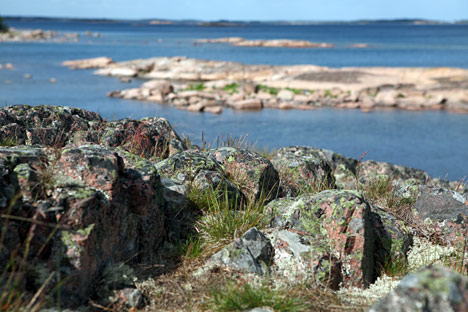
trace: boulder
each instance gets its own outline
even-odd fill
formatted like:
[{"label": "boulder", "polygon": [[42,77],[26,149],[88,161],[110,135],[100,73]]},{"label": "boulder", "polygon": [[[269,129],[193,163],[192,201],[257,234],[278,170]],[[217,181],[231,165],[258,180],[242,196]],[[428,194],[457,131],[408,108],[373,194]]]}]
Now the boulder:
[{"label": "boulder", "polygon": [[[126,155],[120,156],[118,150],[106,147],[88,145],[75,148],[65,148],[51,153],[38,147],[25,147],[5,148],[0,153],[0,171],[2,175],[0,183],[4,183],[6,178],[9,186],[0,190],[1,212],[23,218],[31,218],[38,222],[26,222],[13,219],[8,223],[9,233],[15,236],[8,243],[7,250],[17,252],[17,257],[28,257],[28,271],[22,272],[29,286],[25,292],[35,292],[44,283],[44,279],[54,272],[52,282],[47,285],[46,293],[50,292],[55,285],[63,280],[61,287],[62,304],[69,306],[78,306],[93,294],[96,280],[108,264],[126,261],[151,262],[163,240],[164,222],[162,187],[156,170],[149,162],[145,164]],[[32,237],[29,249],[25,249],[26,237]],[[2,250],[0,260],[7,260],[5,250]]]},{"label": "boulder", "polygon": [[293,146],[279,149],[277,153],[271,161],[280,173],[280,180],[281,194],[284,196],[295,196],[302,192],[311,192],[315,190],[322,190],[326,188],[335,188],[335,180],[333,174],[333,170],[332,166],[321,150],[309,147],[297,146]]},{"label": "boulder", "polygon": [[273,248],[268,238],[255,227],[250,229],[240,238],[236,240],[211,257],[199,273],[205,272],[217,268],[227,268],[237,270],[246,273],[256,273],[262,275],[269,272],[269,267],[272,263],[274,252]]},{"label": "boulder", "polygon": [[270,202],[266,207],[271,217],[271,226],[277,230],[271,239],[275,250],[274,264],[279,273],[295,279],[312,279],[333,289],[352,286],[364,288],[375,281],[383,264],[376,261],[375,253],[385,253],[385,250],[376,250],[376,236],[370,206],[358,193],[351,191],[328,190],[315,195],[307,194],[291,199],[281,199]]},{"label": "boulder", "polygon": [[277,197],[279,182],[279,178],[278,173],[271,162],[264,157],[256,153],[244,149],[240,149],[229,147],[208,150],[208,154],[213,156],[223,167],[228,178],[248,198],[254,200],[259,200],[263,195],[263,199],[270,200]]},{"label": "boulder", "polygon": [[234,102],[231,103],[230,106],[235,109],[244,110],[249,110],[262,109],[262,103],[260,100],[256,99],[248,99],[244,100],[241,100]]},{"label": "boulder", "polygon": [[407,275],[393,291],[372,306],[369,311],[374,312],[439,311],[468,311],[468,278],[457,273],[447,268],[439,267],[429,267],[417,272]]},{"label": "boulder", "polygon": [[163,96],[165,96],[174,91],[173,85],[170,83],[166,81],[162,80],[151,80],[142,84],[141,88],[146,89],[150,89],[153,93],[158,92]]},{"label": "boulder", "polygon": [[74,132],[97,129],[103,121],[99,114],[80,109],[63,106],[48,106],[44,105],[40,106],[16,105],[0,109],[0,141],[11,140],[13,145],[17,145],[26,144],[31,145],[38,144],[61,147],[69,141]]},{"label": "boulder", "polygon": [[[187,150],[176,154],[156,164],[155,166],[162,178],[170,179],[171,183],[167,182],[168,185],[172,184],[184,186],[184,190],[194,188],[200,191],[205,191],[211,189],[223,192],[227,191],[229,195],[240,200],[241,196],[239,191],[225,176],[224,170],[220,163],[211,155],[197,150]],[[178,191],[182,191],[182,188],[178,188]]]},{"label": "boulder", "polygon": [[120,147],[131,153],[153,160],[163,159],[175,154],[186,149],[185,144],[165,118],[149,117],[138,120],[124,119],[116,121],[107,122],[104,129],[99,131],[99,142],[94,142],[114,147]]},{"label": "boulder", "polygon": [[62,63],[63,66],[67,66],[71,69],[85,69],[100,68],[104,68],[113,63],[112,59],[108,57],[96,57],[98,58],[84,59],[80,60],[66,61]]}]

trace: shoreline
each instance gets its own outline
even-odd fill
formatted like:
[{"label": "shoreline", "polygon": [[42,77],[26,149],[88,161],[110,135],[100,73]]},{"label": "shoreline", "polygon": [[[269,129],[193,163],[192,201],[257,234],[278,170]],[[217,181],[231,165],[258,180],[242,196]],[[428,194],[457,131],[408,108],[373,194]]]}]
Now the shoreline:
[{"label": "shoreline", "polygon": [[[405,296],[401,291],[411,280],[411,298],[401,302],[414,302],[414,292],[423,292],[424,298],[441,296],[445,308],[453,300],[438,289],[427,289],[428,282],[468,284],[466,263],[458,261],[464,253],[468,199],[467,184],[432,178],[424,171],[382,162],[356,160],[328,150],[304,146],[289,146],[267,153],[262,153],[241,140],[227,140],[218,147],[192,145],[190,140],[181,138],[166,119],[158,117],[106,121],[98,113],[66,106],[38,106],[17,105],[0,108],[0,211],[5,219],[1,224],[7,229],[0,261],[6,276],[17,283],[18,287],[2,293],[21,295],[28,299],[14,304],[21,307],[40,295],[37,306],[42,309],[56,306],[55,288],[60,287],[60,307],[80,310],[100,306],[125,311],[221,310],[213,299],[218,295],[212,289],[231,289],[244,298],[243,284],[251,285],[276,298],[280,292],[295,299],[306,310],[315,310],[317,299],[316,291],[327,296],[322,303],[324,311],[333,303],[340,312],[344,307],[358,311],[369,307],[375,311],[397,310],[395,296]],[[174,284],[188,292],[172,291]],[[23,264],[8,270],[8,263]],[[31,286],[19,282],[24,279],[31,280]],[[276,306],[269,301],[261,306]],[[441,264],[449,268],[433,267]]]},{"label": "shoreline", "polygon": [[167,104],[190,111],[220,113],[226,107],[240,110],[269,108],[286,109],[315,109],[325,107],[352,109],[360,109],[366,113],[374,109],[386,108],[406,110],[444,110],[456,113],[468,113],[468,70],[459,68],[405,68],[383,67],[355,67],[333,68],[311,65],[294,65],[290,66],[268,65],[251,65],[232,62],[203,60],[184,57],[163,57],[126,61],[117,63],[107,57],[69,61],[62,63],[71,69],[97,69],[94,74],[119,78],[125,83],[134,78],[149,80],[137,88],[109,91],[108,96],[112,97]]}]

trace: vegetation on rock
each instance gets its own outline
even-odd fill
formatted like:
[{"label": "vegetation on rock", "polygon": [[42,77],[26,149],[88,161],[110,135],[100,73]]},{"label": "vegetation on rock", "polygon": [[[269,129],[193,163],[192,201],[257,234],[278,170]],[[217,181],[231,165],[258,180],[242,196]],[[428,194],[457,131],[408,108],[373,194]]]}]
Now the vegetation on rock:
[{"label": "vegetation on rock", "polygon": [[[404,275],[436,263],[447,266],[467,276],[466,223],[467,189],[465,185],[431,178],[425,172],[391,164],[351,159],[331,151],[307,147],[290,147],[264,153],[241,137],[218,140],[215,147],[203,141],[200,147],[180,138],[164,118],[151,118],[106,122],[97,114],[76,108],[43,106],[13,106],[0,109],[0,255],[1,277],[0,310],[37,310],[45,307],[74,308],[86,304],[99,308],[119,310],[207,310],[232,311],[266,307],[279,311],[323,311],[362,310],[389,292]],[[444,284],[457,286],[457,274],[443,271],[443,275],[455,279]],[[375,287],[375,291],[362,291],[366,286]],[[237,86],[229,84],[229,89],[234,92]],[[418,276],[432,276],[430,272]]]}]

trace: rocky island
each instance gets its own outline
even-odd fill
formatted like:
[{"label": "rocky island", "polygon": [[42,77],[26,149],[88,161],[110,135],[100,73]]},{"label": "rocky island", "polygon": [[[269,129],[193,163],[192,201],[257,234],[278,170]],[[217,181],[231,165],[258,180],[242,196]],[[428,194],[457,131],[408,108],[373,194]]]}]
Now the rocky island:
[{"label": "rocky island", "polygon": [[109,58],[100,58],[70,61],[63,64],[73,69],[84,68],[97,68],[96,74],[124,79],[139,78],[147,80],[138,88],[111,91],[107,94],[112,97],[144,101],[150,101],[172,105],[178,108],[198,112],[221,113],[224,107],[235,109],[259,109],[266,108],[289,109],[315,109],[325,107],[352,109],[360,109],[365,112],[377,109],[430,110],[445,110],[458,113],[468,113],[468,70],[456,68],[392,68],[388,67],[332,68],[310,65],[279,66],[269,65],[250,65],[232,62],[194,59],[183,57],[164,57],[117,62]]},{"label": "rocky island", "polygon": [[[0,265],[3,269],[1,306],[11,310],[70,309],[80,311],[100,309],[122,311],[229,310],[230,303],[245,311],[340,311],[344,310],[403,311],[410,309],[465,311],[468,304],[468,286],[466,252],[468,189],[464,183],[446,181],[431,177],[423,171],[391,164],[347,157],[329,150],[294,145],[262,154],[240,141],[232,140],[213,148],[205,143],[198,147],[177,134],[167,120],[158,117],[106,121],[96,113],[69,107],[19,105],[0,108]],[[265,77],[277,68],[264,68]],[[140,76],[156,73],[155,67]]]},{"label": "rocky island", "polygon": [[18,29],[11,27],[5,32],[0,32],[0,42],[43,42],[47,41],[60,42],[77,42],[79,37],[79,33],[60,33],[55,31],[38,29]]}]

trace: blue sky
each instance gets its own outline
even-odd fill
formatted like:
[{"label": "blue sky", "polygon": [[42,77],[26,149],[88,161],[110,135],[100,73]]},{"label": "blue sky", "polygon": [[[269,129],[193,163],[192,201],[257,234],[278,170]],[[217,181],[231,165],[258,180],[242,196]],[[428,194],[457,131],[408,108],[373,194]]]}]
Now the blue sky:
[{"label": "blue sky", "polygon": [[468,19],[468,0],[324,0],[320,1],[316,0],[206,0],[1,0],[0,15],[40,16],[57,17],[110,18],[138,19],[143,18],[219,20],[220,19],[247,20],[306,20],[313,21],[336,20],[376,19],[409,18],[422,18],[449,21],[464,19]]}]

